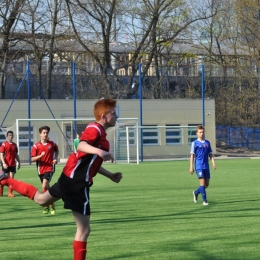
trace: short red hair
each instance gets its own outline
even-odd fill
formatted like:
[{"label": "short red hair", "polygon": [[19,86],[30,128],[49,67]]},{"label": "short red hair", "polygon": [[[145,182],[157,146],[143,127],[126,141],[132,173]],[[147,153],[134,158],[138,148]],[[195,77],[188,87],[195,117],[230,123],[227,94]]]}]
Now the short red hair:
[{"label": "short red hair", "polygon": [[116,100],[110,99],[101,99],[97,101],[94,106],[94,114],[96,121],[99,121],[101,119],[101,115],[104,114],[108,114],[111,109],[116,107]]}]

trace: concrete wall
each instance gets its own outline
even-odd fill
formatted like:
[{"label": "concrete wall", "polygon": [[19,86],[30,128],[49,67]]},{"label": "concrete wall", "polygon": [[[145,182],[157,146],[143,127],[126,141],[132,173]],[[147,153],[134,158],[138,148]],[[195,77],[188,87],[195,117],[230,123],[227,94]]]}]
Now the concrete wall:
[{"label": "concrete wall", "polygon": [[[190,124],[202,124],[202,101],[199,99],[175,99],[159,100],[144,99],[142,104],[143,118],[143,125],[153,125],[164,126],[167,124],[179,124],[182,126],[186,126]],[[50,125],[52,133],[50,137],[55,141],[61,140],[56,122],[48,120],[53,118],[52,113],[55,118],[61,118],[67,120],[74,117],[74,105],[73,100],[45,100],[37,99],[30,102],[30,117],[34,119],[43,118],[47,120],[38,123],[32,122],[34,129],[34,142],[39,139],[38,128],[43,125]],[[160,141],[159,145],[149,145],[143,147],[144,158],[171,158],[183,156],[189,156],[190,144],[186,141],[181,145],[166,145],[165,128],[159,129]],[[0,125],[3,121],[3,127],[10,127],[14,125],[17,118],[28,118],[28,100],[15,100],[10,109],[10,107],[12,100],[0,100]],[[206,137],[211,143],[214,154],[216,150],[215,133],[215,102],[213,99],[205,100],[205,117]],[[140,104],[139,100],[128,99],[126,100],[122,99],[117,101],[119,118],[140,118]],[[81,99],[76,101],[77,115],[78,118],[93,118],[93,106],[97,100],[83,100]],[[61,151],[60,158],[67,157],[69,151],[65,151],[65,145],[59,141],[58,145]],[[187,133],[184,130],[184,136],[183,140],[188,140]],[[29,151],[25,157],[29,157]],[[7,115],[9,107],[10,110]]]}]

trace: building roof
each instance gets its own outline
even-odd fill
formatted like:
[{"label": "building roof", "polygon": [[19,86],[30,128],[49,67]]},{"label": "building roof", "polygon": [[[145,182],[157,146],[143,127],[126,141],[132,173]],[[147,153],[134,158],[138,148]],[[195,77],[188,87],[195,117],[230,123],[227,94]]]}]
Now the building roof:
[{"label": "building roof", "polygon": [[[209,48],[206,44],[184,43],[173,42],[171,49],[171,54],[191,54],[199,56],[205,56],[209,55]],[[64,39],[55,42],[55,49],[60,51],[76,53],[81,53],[86,52],[85,48],[77,41],[74,39]],[[215,46],[211,49],[212,55],[221,55],[242,56],[246,56],[250,55],[249,51],[244,48],[234,48],[231,46],[225,45],[221,45],[220,50]],[[110,44],[110,49],[111,53],[130,53],[136,50],[135,43],[112,42]],[[14,52],[33,52],[33,46],[26,41],[20,40],[22,41],[13,42],[10,47],[10,50]],[[101,52],[103,49],[101,41],[95,43],[87,43],[88,48]],[[44,41],[38,38],[34,40],[38,46],[44,48],[48,48],[48,41],[44,47]],[[2,46],[3,40],[4,39],[0,38],[0,49]]]}]

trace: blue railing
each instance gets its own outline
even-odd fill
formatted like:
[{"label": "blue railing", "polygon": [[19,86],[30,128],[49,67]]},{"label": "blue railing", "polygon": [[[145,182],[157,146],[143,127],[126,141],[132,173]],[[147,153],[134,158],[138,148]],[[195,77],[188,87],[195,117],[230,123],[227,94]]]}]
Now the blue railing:
[{"label": "blue railing", "polygon": [[260,129],[255,128],[239,127],[233,127],[220,125],[216,125],[216,140],[222,142],[223,142],[228,145],[235,147],[245,147],[251,150],[260,150]]}]

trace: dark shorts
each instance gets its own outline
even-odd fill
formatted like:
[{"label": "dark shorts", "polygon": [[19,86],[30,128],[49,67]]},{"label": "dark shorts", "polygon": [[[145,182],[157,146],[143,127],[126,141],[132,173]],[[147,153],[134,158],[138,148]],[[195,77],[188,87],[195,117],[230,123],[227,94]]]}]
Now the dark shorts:
[{"label": "dark shorts", "polygon": [[57,197],[61,198],[64,202],[64,208],[72,210],[84,215],[90,215],[90,214],[89,189],[90,187],[88,183],[73,179],[70,178],[66,176],[62,173],[57,183],[56,183],[50,187],[49,192],[53,197]]},{"label": "dark shorts", "polygon": [[16,173],[16,167],[15,166],[11,166],[9,167],[6,169],[5,169],[2,167],[3,172],[8,173],[13,172],[11,173]]},{"label": "dark shorts", "polygon": [[39,177],[41,181],[41,184],[45,178],[47,180],[50,182],[54,173],[55,172],[46,172],[48,173],[40,174]]}]

